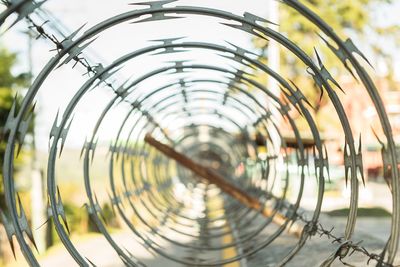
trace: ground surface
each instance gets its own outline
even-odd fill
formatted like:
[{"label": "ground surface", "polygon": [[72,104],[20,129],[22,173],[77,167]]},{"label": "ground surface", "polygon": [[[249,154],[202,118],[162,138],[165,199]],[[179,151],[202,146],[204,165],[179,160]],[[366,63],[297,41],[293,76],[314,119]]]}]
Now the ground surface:
[{"label": "ground surface", "polygon": [[[86,237],[74,237],[78,250],[98,266],[111,267],[116,267],[123,266],[115,252],[111,249],[107,242],[102,236],[93,235]],[[356,241],[363,240],[363,245],[370,251],[374,251],[378,253],[383,246],[388,236],[390,225],[390,219],[386,218],[359,218],[354,239]],[[297,240],[293,235],[285,233],[268,246],[268,248],[250,257],[238,264],[226,265],[234,267],[241,266],[257,267],[264,266],[275,266],[290,249],[292,249]],[[319,238],[315,237],[308,241],[306,245],[287,266],[299,267],[304,266],[318,266],[336,250],[338,245],[325,238]],[[176,267],[183,266],[160,257],[154,257],[149,253],[137,242],[132,239],[133,235],[127,232],[121,232],[112,234],[116,242],[122,246],[130,249],[133,254],[135,255],[148,266]],[[71,257],[65,253],[65,249],[61,247],[53,249],[40,260],[41,265],[50,267],[59,266],[77,266]],[[339,236],[345,226],[345,219],[338,217],[322,217],[322,223],[328,228],[329,225],[335,226],[335,233]],[[367,259],[360,254],[355,253],[351,257],[345,258],[345,262],[350,262],[355,266],[367,266]],[[177,257],[187,257],[190,249],[178,249],[175,247],[164,247],[164,251]],[[276,230],[276,226],[271,226],[256,238],[261,240],[266,238]],[[20,255],[18,261],[12,266],[26,266],[23,261]],[[343,266],[337,259],[332,266]],[[190,244],[190,240],[180,240],[182,241]],[[192,250],[193,256],[197,253]],[[222,259],[225,255],[220,255]]]}]

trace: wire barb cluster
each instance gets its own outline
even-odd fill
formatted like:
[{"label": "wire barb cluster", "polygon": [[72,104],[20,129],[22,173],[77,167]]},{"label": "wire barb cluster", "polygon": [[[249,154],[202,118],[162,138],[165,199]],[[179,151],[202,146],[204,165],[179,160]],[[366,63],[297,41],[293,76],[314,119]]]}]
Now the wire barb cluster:
[{"label": "wire barb cluster", "polygon": [[[339,247],[321,262],[321,266],[330,266],[336,259],[350,267],[351,255],[357,252],[367,257],[366,264],[376,262],[377,266],[394,266],[399,240],[400,214],[400,192],[397,155],[389,121],[376,87],[354,54],[358,55],[371,65],[350,39],[342,41],[320,17],[296,0],[282,0],[282,8],[292,8],[318,28],[318,35],[347,71],[362,84],[369,95],[378,115],[384,142],[377,137],[382,147],[382,160],[392,195],[393,207],[390,236],[380,254],[372,253],[359,242],[352,241],[357,215],[359,182],[365,184],[361,136],[356,147],[351,125],[338,95],[345,90],[329,71],[315,48],[315,55],[308,55],[285,35],[272,29],[275,23],[248,12],[238,15],[214,8],[174,5],[180,2],[172,0],[133,3],[126,12],[103,21],[83,31],[85,24],[71,33],[63,33],[48,12],[44,12],[45,1],[5,0],[6,9],[0,15],[0,26],[16,15],[8,30],[23,19],[27,21],[27,28],[36,32],[35,38],[48,40],[55,54],[34,80],[22,102],[14,104],[4,129],[7,143],[3,166],[4,186],[7,210],[0,210],[0,217],[14,253],[14,235],[26,260],[32,266],[40,265],[23,233],[37,247],[15,184],[15,147],[22,148],[31,118],[36,97],[43,84],[55,70],[81,65],[87,80],[75,93],[62,114],[58,112],[49,132],[49,151],[47,169],[48,218],[52,221],[61,241],[72,258],[81,266],[96,266],[95,261],[82,255],[69,237],[71,232],[59,183],[57,166],[76,119],[80,114],[76,110],[92,92],[114,92],[95,122],[90,136],[86,136],[79,156],[83,165],[82,173],[87,200],[83,205],[89,218],[126,266],[147,266],[134,251],[118,243],[110,232],[112,221],[121,222],[152,255],[190,266],[218,266],[237,261],[244,266],[252,264],[252,258],[267,250],[288,230],[300,224],[300,234],[291,249],[274,259],[274,265],[283,266],[295,257],[311,237],[326,237]],[[160,36],[149,45],[129,52],[107,64],[99,60],[90,60],[86,53],[106,32],[126,23],[135,28],[145,23],[168,23],[178,20],[194,20],[200,16],[215,20],[219,26],[269,41],[273,39],[304,65],[309,78],[320,91],[320,99],[326,94],[339,119],[344,138],[343,165],[345,179],[351,190],[347,223],[342,236],[334,234],[334,228],[323,226],[319,221],[326,182],[330,177],[329,152],[310,110],[312,106],[301,87],[270,68],[257,53],[228,41],[223,44],[188,38]],[[143,143],[143,138],[148,131],[190,158],[217,172],[229,182],[258,199],[269,212],[261,218],[261,212],[247,208],[236,200],[223,194],[212,184],[194,179],[194,174]],[[116,131],[108,148],[108,182],[106,192],[99,193],[93,168],[104,145],[99,139],[105,127]],[[146,72],[123,80],[120,76],[130,63],[140,62],[146,57],[161,61]],[[315,207],[308,220],[301,206],[305,188],[310,185],[311,175],[316,177]],[[273,78],[280,88],[280,95],[274,93],[257,79],[255,69]],[[223,65],[177,56],[200,52],[225,60]],[[313,142],[306,142],[292,113],[300,115],[307,124]],[[279,123],[284,121],[293,134],[294,142],[284,139]],[[110,115],[121,107],[118,116],[122,121],[105,126]],[[292,175],[290,157],[294,155],[298,172]],[[112,219],[106,217],[105,203],[112,208]],[[166,248],[166,244],[183,252],[176,255]],[[220,257],[229,249],[236,251],[233,255]],[[158,79],[164,82],[155,88]]]}]

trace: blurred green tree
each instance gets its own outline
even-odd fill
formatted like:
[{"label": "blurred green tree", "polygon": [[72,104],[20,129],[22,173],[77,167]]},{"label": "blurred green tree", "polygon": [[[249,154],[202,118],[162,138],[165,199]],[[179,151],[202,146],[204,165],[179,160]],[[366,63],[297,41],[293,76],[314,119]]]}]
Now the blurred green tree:
[{"label": "blurred green tree", "polygon": [[[349,1],[327,0],[308,0],[301,2],[321,17],[327,24],[331,26],[342,39],[346,39],[350,35],[356,39],[364,42],[370,37],[368,42],[373,46],[372,52],[374,56],[380,57],[387,61],[390,58],[382,47],[382,42],[376,42],[375,38],[371,37],[371,31],[383,38],[400,33],[400,27],[391,25],[387,26],[381,26],[373,20],[373,12],[380,5],[390,5],[392,0],[367,0]],[[295,10],[289,7],[283,8],[284,4],[279,10],[279,32],[286,36],[309,55],[315,55],[314,48],[316,48],[326,67],[335,77],[339,77],[344,74],[349,74],[329,48],[324,43],[322,39],[315,33],[320,33],[317,27],[311,23],[299,13]],[[326,94],[320,100],[320,92],[310,77],[306,74],[305,65],[295,58],[292,53],[288,53],[286,49],[280,49],[280,74],[287,79],[291,80],[298,85],[315,109],[316,116],[321,108],[329,102]],[[268,63],[267,53],[268,41],[258,37],[253,39],[254,46],[261,50],[261,59],[264,63]],[[268,77],[264,74],[258,73],[257,78],[265,85]],[[389,75],[393,73],[389,71]]]},{"label": "blurred green tree", "polygon": [[[3,161],[6,145],[6,136],[4,136],[4,127],[9,113],[13,103],[18,91],[19,90],[27,86],[30,79],[29,74],[26,73],[16,74],[13,73],[13,69],[17,62],[17,54],[9,52],[7,49],[0,47],[0,131],[1,135],[0,142],[0,163],[2,167]],[[1,177],[0,190],[0,194],[3,195],[3,185]],[[3,205],[3,197],[1,197],[0,206],[1,208]],[[0,169],[0,174],[2,171]]]}]

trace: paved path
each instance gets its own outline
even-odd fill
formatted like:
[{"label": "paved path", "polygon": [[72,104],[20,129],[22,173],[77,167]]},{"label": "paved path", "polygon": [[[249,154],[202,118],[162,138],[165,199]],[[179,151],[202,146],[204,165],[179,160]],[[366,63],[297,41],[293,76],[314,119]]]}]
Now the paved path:
[{"label": "paved path", "polygon": [[[111,248],[105,239],[99,235],[93,235],[89,237],[80,237],[80,241],[76,245],[80,252],[95,263],[98,267],[124,267],[117,255]],[[363,240],[362,244],[370,250],[378,253],[383,246],[388,236],[390,223],[390,219],[377,219],[359,218],[357,225],[357,230],[354,237],[356,241]],[[287,266],[291,267],[312,266],[318,266],[338,247],[325,238],[319,238],[315,237],[310,240],[300,252]],[[276,266],[277,261],[283,257],[295,244],[298,240],[290,234],[283,234],[263,251],[247,259],[247,266],[251,267],[270,266]],[[138,242],[134,241],[132,234],[121,232],[113,234],[113,237],[118,244],[129,249],[135,255],[148,266],[177,267],[183,266],[160,257],[155,258],[142,247]],[[46,267],[63,266],[78,266],[61,246],[52,250],[40,261],[41,265]],[[339,236],[345,225],[345,219],[336,217],[332,218],[324,217],[323,222],[326,226],[331,225],[335,225],[335,231]],[[183,250],[176,247],[171,247],[165,246],[164,250],[170,254],[179,257],[187,256],[188,250]],[[366,266],[366,259],[359,254],[355,253],[351,258],[351,262],[357,266]],[[260,240],[266,238],[275,231],[276,227],[272,226],[256,237]],[[20,255],[16,266],[20,267],[25,266]],[[332,266],[343,266],[340,262],[336,261]],[[180,240],[183,242],[190,242],[190,240]]]}]

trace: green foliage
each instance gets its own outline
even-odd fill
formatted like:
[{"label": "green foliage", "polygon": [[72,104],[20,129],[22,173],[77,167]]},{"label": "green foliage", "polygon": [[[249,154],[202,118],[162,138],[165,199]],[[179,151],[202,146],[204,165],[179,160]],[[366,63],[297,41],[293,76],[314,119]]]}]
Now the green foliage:
[{"label": "green foliage", "polygon": [[[17,62],[17,54],[8,52],[5,48],[0,48],[0,105],[0,121],[1,131],[4,126],[7,119],[8,115],[16,94],[16,90],[20,89],[28,84],[29,78],[27,74],[23,73],[24,74],[15,75],[12,73],[12,69]],[[4,151],[2,148],[1,152],[1,158],[2,160]]]},{"label": "green foliage", "polygon": [[13,67],[14,67],[17,62],[17,55],[8,51],[4,48],[0,48],[0,88],[5,89],[15,89],[27,85],[28,78],[26,73],[18,74],[20,75],[15,75],[11,72]]},{"label": "green foliage", "polygon": [[67,220],[68,225],[72,233],[85,233],[87,230],[88,220],[89,220],[87,212],[85,212],[85,209],[80,206],[77,205],[72,202],[66,201],[68,202],[64,202],[64,208]]},{"label": "green foliage", "polygon": [[[341,1],[332,0],[311,0],[307,1],[302,1],[308,8],[317,14],[342,38],[346,38],[349,32],[356,34],[363,34],[366,24],[375,31],[381,33],[386,30],[381,27],[373,28],[371,21],[371,12],[370,8],[372,4],[383,1],[375,0]],[[289,7],[283,5],[279,11],[280,20],[279,23],[279,31],[289,38],[292,41],[300,46],[303,51],[310,55],[314,53],[314,49],[318,44],[322,44],[322,39],[315,33],[319,30],[302,15],[295,10]],[[284,69],[285,73],[294,77],[305,69],[302,65],[300,70],[298,65],[294,60],[293,56],[285,51],[281,51],[281,58],[282,66],[289,66],[288,69]],[[333,54],[326,49],[325,51],[319,51],[324,60],[324,64],[329,68],[329,61],[337,62],[333,60]],[[257,37],[254,41],[255,46],[264,50],[268,47],[268,42]]]},{"label": "green foliage", "polygon": [[[24,73],[17,75],[13,74],[12,71],[13,68],[17,62],[17,55],[8,51],[4,48],[0,48],[0,130],[1,134],[0,143],[0,163],[2,167],[5,150],[6,144],[5,140],[5,136],[3,136],[3,129],[5,124],[16,94],[18,89],[20,89],[28,84],[29,79],[28,75]],[[2,183],[0,183],[0,192],[2,192]]]},{"label": "green foliage", "polygon": [[0,68],[0,115],[1,127],[3,127],[5,123],[10,109],[13,102],[14,96],[13,89],[19,82],[18,78],[14,76],[11,72],[11,68],[16,62],[16,55],[8,52],[4,49],[0,49],[0,63],[1,61]]},{"label": "green foliage", "polygon": [[109,203],[104,203],[102,209],[102,213],[103,211],[104,218],[107,223],[107,225],[114,227],[118,227],[118,222],[112,208]]},{"label": "green foliage", "polygon": [[[358,211],[358,217],[374,217],[372,218],[381,217],[391,217],[391,213],[384,209],[379,207],[372,207],[370,208],[359,208]],[[345,208],[341,209],[334,210],[327,212],[328,215],[336,217],[344,217],[348,216],[349,210],[348,208]]]},{"label": "green foliage", "polygon": [[[374,32],[378,35],[382,36],[386,34],[390,36],[400,32],[398,27],[393,26],[383,27],[383,28],[373,21],[373,15],[372,11],[381,5],[390,3],[392,1],[372,0],[344,1],[332,0],[309,0],[301,2],[318,15],[344,40],[350,35],[354,37],[358,40],[373,39],[367,32]],[[297,45],[308,55],[315,58],[315,47],[322,60],[324,65],[332,75],[338,79],[344,74],[349,75],[350,73],[343,67],[341,63],[328,47],[324,43],[318,34],[322,34],[320,30],[294,9],[282,4],[279,10],[279,31],[285,36]],[[320,100],[320,89],[317,88],[311,76],[306,73],[306,66],[290,52],[286,49],[280,46],[280,68],[279,72],[282,77],[292,80],[298,86],[314,108],[317,124],[320,116],[324,121],[331,119],[328,116],[334,116],[332,112],[319,112],[330,103],[326,93]],[[268,65],[267,50],[269,42],[261,38],[253,38],[254,46],[263,52],[262,60]],[[265,83],[267,79],[265,74],[257,73],[257,79]],[[381,57],[385,56],[384,51],[374,48],[371,43],[375,54]],[[330,120],[335,122],[335,117]],[[381,42],[377,47],[382,46]]]}]

